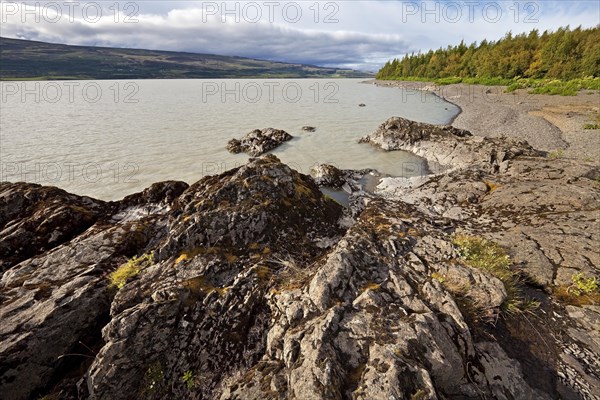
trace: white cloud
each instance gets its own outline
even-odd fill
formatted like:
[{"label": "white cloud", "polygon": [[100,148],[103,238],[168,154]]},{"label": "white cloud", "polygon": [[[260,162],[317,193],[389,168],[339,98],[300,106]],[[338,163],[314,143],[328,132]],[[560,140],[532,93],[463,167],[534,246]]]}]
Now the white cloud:
[{"label": "white cloud", "polygon": [[[221,54],[332,66],[352,66],[374,70],[389,58],[400,56],[407,52],[430,49],[457,43],[463,39],[467,42],[501,38],[509,29],[514,33],[525,32],[535,28],[543,30],[568,25],[594,26],[600,19],[599,2],[497,2],[487,1],[472,3],[447,1],[437,2],[367,1],[311,2],[266,2],[261,1],[223,2],[116,2],[121,9],[115,13],[113,2],[84,2],[76,3],[35,1],[26,4],[2,2],[2,36],[71,44],[113,46]],[[129,14],[129,24],[124,20]]]}]

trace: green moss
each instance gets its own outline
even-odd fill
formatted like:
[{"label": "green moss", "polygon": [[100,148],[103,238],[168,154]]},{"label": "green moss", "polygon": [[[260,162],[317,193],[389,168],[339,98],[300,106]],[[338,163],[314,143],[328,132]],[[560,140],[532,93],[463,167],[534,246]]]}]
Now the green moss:
[{"label": "green moss", "polygon": [[294,185],[295,190],[295,194],[297,199],[307,198],[313,202],[315,201],[314,195],[311,189],[306,186],[303,183],[299,182]]},{"label": "green moss", "polygon": [[563,150],[556,150],[548,153],[548,158],[552,160],[559,159],[564,157],[564,153]]},{"label": "green moss", "polygon": [[120,289],[126,284],[128,280],[138,275],[143,270],[154,264],[154,253],[152,252],[139,257],[134,257],[122,265],[109,275],[111,285]]},{"label": "green moss", "polygon": [[435,272],[431,274],[431,278],[436,280],[443,284],[444,283],[446,282],[446,277],[443,275],[436,272]]},{"label": "green moss", "polygon": [[199,255],[215,255],[219,254],[223,255],[226,260],[230,263],[237,261],[237,256],[234,255],[227,252],[222,248],[218,247],[210,247],[202,246],[195,248],[186,250],[181,253],[175,261],[175,264],[178,264],[184,261],[192,259]]},{"label": "green moss", "polygon": [[419,389],[412,395],[411,396],[411,400],[424,400],[429,398],[428,392],[425,391],[421,389]]},{"label": "green moss", "polygon": [[553,294],[556,298],[565,303],[578,306],[589,305],[600,305],[600,288],[596,277],[586,277],[580,272],[573,275],[571,278],[572,283],[569,285],[561,285],[554,288]]},{"label": "green moss", "polygon": [[378,284],[374,282],[366,282],[360,290],[361,294],[362,293],[368,290],[375,291],[381,289],[381,284]]},{"label": "green moss", "polygon": [[493,275],[501,279],[506,279],[513,275],[510,269],[511,262],[509,257],[501,246],[496,243],[487,240],[483,238],[463,235],[459,235],[454,238],[453,243],[457,246],[460,256],[472,267],[485,270],[489,272]]}]

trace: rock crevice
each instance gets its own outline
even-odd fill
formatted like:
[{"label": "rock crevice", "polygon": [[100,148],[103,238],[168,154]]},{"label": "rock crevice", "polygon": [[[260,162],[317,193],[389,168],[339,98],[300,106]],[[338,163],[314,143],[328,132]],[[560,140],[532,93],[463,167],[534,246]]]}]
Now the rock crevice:
[{"label": "rock crevice", "polygon": [[[164,181],[119,202],[106,203],[35,185],[0,183],[0,244],[4,270],[0,283],[0,393],[7,398],[24,399],[50,395],[63,399],[375,399],[551,399],[570,394],[587,399],[597,399],[596,361],[598,305],[566,306],[556,293],[570,284],[573,271],[597,277],[600,262],[597,251],[599,190],[594,167],[564,160],[548,160],[524,142],[481,139],[451,127],[436,127],[394,118],[365,140],[388,149],[411,150],[451,170],[439,174],[408,179],[385,177],[374,190],[364,190],[359,182],[369,171],[341,171],[326,165],[314,169],[315,179],[296,172],[271,154],[250,160],[248,164],[192,184]],[[523,317],[505,315],[507,301],[515,296],[513,288],[489,270],[471,265],[455,242],[457,234],[485,238],[505,246],[512,261],[510,271],[536,283],[522,289],[539,301],[540,307]],[[317,184],[346,189],[350,196],[348,210],[322,193]],[[30,227],[40,223],[48,228],[35,231]],[[537,335],[530,334],[534,322]]]}]

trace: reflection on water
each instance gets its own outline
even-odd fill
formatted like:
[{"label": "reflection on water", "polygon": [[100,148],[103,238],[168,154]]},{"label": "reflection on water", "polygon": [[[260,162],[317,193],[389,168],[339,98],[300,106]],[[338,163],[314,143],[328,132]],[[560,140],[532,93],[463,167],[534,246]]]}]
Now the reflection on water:
[{"label": "reflection on water", "polygon": [[[400,116],[423,122],[446,123],[457,114],[458,108],[428,93],[408,92],[395,88],[382,88],[352,80],[169,80],[50,82],[1,82],[0,147],[1,180],[34,182],[61,187],[69,191],[105,199],[117,199],[162,180],[182,180],[192,183],[206,175],[215,174],[245,163],[248,156],[229,154],[225,149],[227,141],[257,128],[272,127],[288,131],[295,138],[273,151],[279,158],[301,172],[308,173],[312,164],[327,163],[346,169],[374,168],[386,174],[410,176],[423,173],[423,161],[405,152],[385,152],[357,142],[359,138],[369,133],[390,116]],[[305,132],[301,128],[307,125],[316,127],[316,132]]]}]

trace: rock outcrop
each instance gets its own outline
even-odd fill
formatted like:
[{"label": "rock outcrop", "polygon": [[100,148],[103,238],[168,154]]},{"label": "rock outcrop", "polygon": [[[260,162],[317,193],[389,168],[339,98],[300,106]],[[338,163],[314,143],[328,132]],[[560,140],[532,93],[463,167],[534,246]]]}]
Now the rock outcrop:
[{"label": "rock outcrop", "polygon": [[[525,143],[479,140],[466,132],[393,120],[368,141],[399,149],[426,148],[427,153],[441,151],[438,163],[454,169],[442,174],[408,179],[385,177],[373,193],[362,190],[358,182],[367,172],[342,171],[324,164],[313,171],[316,179],[296,172],[271,155],[253,159],[246,165],[189,185],[179,182],[163,182],[117,202],[102,202],[35,185],[1,183],[0,192],[2,234],[0,246],[8,263],[0,281],[0,394],[14,400],[50,395],[63,399],[443,399],[511,399],[598,398],[598,304],[580,305],[559,295],[577,270],[586,276],[598,276],[598,237],[599,171],[591,166],[542,158]],[[457,234],[488,238],[505,246],[513,262],[509,273],[523,277],[516,289],[484,268],[474,268],[454,241]],[[57,221],[62,233],[52,235],[53,228],[34,233],[32,250],[25,252],[10,232],[26,235],[34,221]],[[347,187],[352,196],[350,213],[320,191],[318,186]],[[531,295],[541,305],[523,314],[507,314],[509,301]],[[56,218],[71,204],[92,215],[86,220]]]},{"label": "rock outcrop", "polygon": [[[551,320],[540,318],[535,336],[528,335],[531,324],[527,321],[524,328],[511,319],[510,328],[518,339],[518,351],[509,352],[533,369],[545,372],[535,377],[565,398],[597,399],[594,393],[600,392],[600,375],[593,371],[600,371],[600,363],[592,356],[598,349],[596,341],[589,337],[589,322],[583,323],[569,317],[573,312],[573,304],[590,304],[583,309],[576,307],[578,315],[587,315],[587,321],[599,319],[598,306],[600,294],[597,290],[590,297],[569,295],[575,288],[574,280],[578,273],[590,280],[599,278],[600,255],[596,248],[600,238],[600,221],[598,217],[600,194],[598,167],[572,160],[543,158],[543,153],[531,149],[529,145],[511,140],[474,138],[466,131],[458,131],[451,127],[439,127],[392,118],[371,136],[374,142],[388,148],[410,150],[416,142],[422,149],[419,154],[429,156],[433,151],[444,156],[435,158],[437,165],[453,169],[436,175],[411,178],[383,178],[376,191],[376,195],[414,205],[422,212],[434,218],[448,218],[458,231],[490,239],[508,249],[517,275],[552,295],[540,312],[552,315]],[[532,359],[540,361],[531,365]]]},{"label": "rock outcrop", "polygon": [[320,164],[311,168],[310,174],[319,186],[324,186],[334,188],[341,188],[347,181],[348,177],[345,171],[343,171],[332,165],[326,164]]},{"label": "rock outcrop", "polygon": [[73,238],[94,224],[97,220],[106,210],[106,203],[86,197],[75,196],[57,188],[24,183],[4,184],[0,187],[0,272],[5,271],[19,262],[49,250]]},{"label": "rock outcrop", "polygon": [[285,131],[271,128],[261,129],[254,130],[245,135],[241,140],[235,139],[231,139],[226,146],[228,151],[235,154],[244,152],[254,157],[259,156],[277,147],[283,143],[292,139],[293,137]]},{"label": "rock outcrop", "polygon": [[[564,398],[597,399],[600,385],[596,371],[600,371],[599,359],[591,355],[599,350],[597,340],[591,338],[599,328],[591,328],[590,322],[600,318],[598,304],[600,293],[596,291],[592,300],[567,294],[575,288],[573,279],[579,273],[591,280],[599,276],[600,255],[597,250],[597,244],[600,240],[600,221],[597,216],[600,202],[600,188],[595,178],[598,168],[569,160],[553,160],[529,157],[520,157],[510,161],[505,173],[492,173],[476,168],[466,168],[435,176],[418,179],[385,178],[376,190],[377,195],[390,199],[401,199],[433,218],[446,217],[456,229],[469,234],[488,238],[508,249],[517,275],[521,273],[522,279],[552,295],[548,297],[539,291],[536,295],[543,305],[536,315],[524,318],[519,323],[517,317],[507,321],[513,336],[513,342],[506,342],[510,355],[519,358],[529,371],[540,371],[535,376],[536,381],[545,383],[549,390],[555,390]],[[586,315],[585,322],[569,315]],[[593,305],[572,306],[581,302]],[[536,328],[532,334],[532,322]]]},{"label": "rock outcrop", "polygon": [[[431,221],[411,206],[375,200],[370,203],[357,222],[315,270],[314,274],[304,287],[274,292],[269,301],[274,323],[268,332],[265,353],[255,366],[236,379],[237,385],[226,388],[220,399],[235,398],[259,399],[264,398],[358,399],[479,397],[504,398],[504,393],[512,393],[519,398],[550,398],[525,384],[518,365],[495,343],[474,340],[457,304],[442,285],[430,276],[435,273],[448,273],[455,279],[466,284],[472,280],[481,284],[474,295],[483,308],[492,310],[500,306],[507,294],[501,282],[479,271],[454,263],[457,255],[446,234],[437,226],[441,221]],[[494,358],[494,369],[487,360]]]},{"label": "rock outcrop", "polygon": [[[0,184],[1,202],[7,206],[4,210],[5,226],[31,227],[40,222],[48,227],[44,232],[82,232],[69,240],[63,237],[63,243],[52,242],[55,235],[47,236],[46,248],[39,243],[45,236],[39,235],[31,243],[35,255],[5,271],[0,281],[0,318],[2,325],[0,332],[0,391],[6,399],[25,399],[59,384],[65,384],[64,397],[74,397],[75,385],[66,383],[64,378],[85,367],[94,356],[90,353],[100,341],[100,330],[108,321],[112,295],[106,275],[128,259],[152,246],[165,232],[165,226],[160,221],[169,209],[168,205],[159,201],[179,194],[188,185],[178,182],[158,184],[138,195],[130,196],[126,201],[110,204],[69,194],[55,188],[23,184]],[[63,213],[73,216],[71,208],[82,204],[75,215],[92,215],[96,222],[82,226],[79,219],[62,218]],[[8,246],[9,258],[22,248],[3,239],[3,246]],[[35,212],[23,211],[24,206]]]},{"label": "rock outcrop", "polygon": [[427,160],[431,170],[438,172],[454,168],[461,168],[478,165],[494,172],[503,171],[507,168],[509,160],[522,155],[539,156],[543,153],[534,150],[527,142],[506,138],[500,139],[472,136],[470,132],[449,126],[440,126],[417,122],[398,117],[392,117],[379,126],[377,130],[361,139],[360,143],[369,143],[385,150],[403,150],[411,152]]}]

